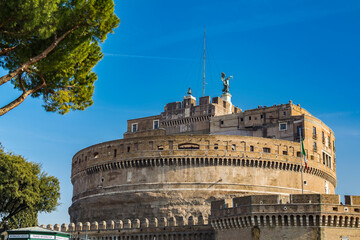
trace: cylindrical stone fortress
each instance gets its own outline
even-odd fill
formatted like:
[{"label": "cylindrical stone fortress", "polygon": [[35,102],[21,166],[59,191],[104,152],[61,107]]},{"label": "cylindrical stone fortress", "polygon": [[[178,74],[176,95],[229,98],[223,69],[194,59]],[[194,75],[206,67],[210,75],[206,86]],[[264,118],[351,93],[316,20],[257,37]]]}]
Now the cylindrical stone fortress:
[{"label": "cylindrical stone fortress", "polygon": [[[200,134],[196,135],[167,135],[161,134],[162,129],[157,129],[158,134],[111,141],[94,145],[79,151],[73,158],[71,179],[73,186],[73,202],[69,210],[71,222],[87,222],[129,218],[137,219],[141,218],[166,217],[187,221],[190,216],[207,218],[210,213],[210,202],[214,200],[253,194],[294,194],[301,193],[301,160],[298,156],[300,149],[300,143],[291,141],[250,136]],[[308,170],[303,169],[304,193],[334,193],[336,185],[336,178],[335,167],[331,168],[323,164],[320,154],[314,156]]]}]

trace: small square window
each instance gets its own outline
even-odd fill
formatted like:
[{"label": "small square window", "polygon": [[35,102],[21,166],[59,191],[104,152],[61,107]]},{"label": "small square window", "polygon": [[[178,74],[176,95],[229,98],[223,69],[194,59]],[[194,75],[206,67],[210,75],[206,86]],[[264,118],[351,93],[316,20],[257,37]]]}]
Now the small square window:
[{"label": "small square window", "polygon": [[243,118],[240,118],[241,123],[243,120]]},{"label": "small square window", "polygon": [[265,148],[264,146],[263,151],[265,153],[270,153],[270,148]]},{"label": "small square window", "polygon": [[138,130],[138,123],[133,123],[132,126],[132,132],[137,132]]},{"label": "small square window", "polygon": [[288,155],[288,152],[287,151],[283,151],[283,155]]},{"label": "small square window", "polygon": [[333,211],[338,211],[338,207],[333,207]]},{"label": "small square window", "polygon": [[257,117],[255,117],[255,120],[257,120]]},{"label": "small square window", "polygon": [[224,124],[224,121],[222,120],[220,120],[220,125]]},{"label": "small square window", "polygon": [[287,130],[287,124],[285,123],[280,123],[279,125],[279,129],[280,131],[284,131]]},{"label": "small square window", "polygon": [[158,129],[159,127],[159,120],[154,120],[153,123],[153,129]]}]

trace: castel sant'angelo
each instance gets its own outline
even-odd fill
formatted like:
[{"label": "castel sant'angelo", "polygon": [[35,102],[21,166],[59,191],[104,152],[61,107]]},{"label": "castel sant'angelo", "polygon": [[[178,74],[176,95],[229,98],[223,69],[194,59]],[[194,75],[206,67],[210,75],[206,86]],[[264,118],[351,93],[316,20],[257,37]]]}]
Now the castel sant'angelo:
[{"label": "castel sant'angelo", "polygon": [[[290,101],[286,104],[264,106],[244,111],[232,104],[228,83],[223,77],[224,87],[221,97],[202,96],[197,100],[189,91],[182,101],[168,103],[160,115],[128,120],[127,129],[123,139],[100,143],[81,150],[73,156],[71,179],[73,186],[72,206],[68,209],[72,223],[47,227],[70,232],[73,239],[80,239],[86,236],[93,240],[112,240],[135,239],[139,240],[180,239],[360,239],[360,196],[345,196],[345,203],[340,203],[340,197],[335,192],[337,181],[336,174],[335,133],[326,125],[299,105]],[[308,168],[304,165],[303,152],[306,156]],[[304,152],[301,148],[301,136],[303,140]]]}]

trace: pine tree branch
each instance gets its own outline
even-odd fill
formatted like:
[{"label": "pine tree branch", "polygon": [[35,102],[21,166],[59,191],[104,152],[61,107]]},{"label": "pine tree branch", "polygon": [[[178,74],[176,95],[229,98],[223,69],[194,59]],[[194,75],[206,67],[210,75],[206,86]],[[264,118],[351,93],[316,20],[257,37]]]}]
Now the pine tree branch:
[{"label": "pine tree branch", "polygon": [[34,93],[40,89],[46,86],[46,84],[45,79],[44,79],[42,74],[40,72],[39,76],[42,81],[42,83],[36,87],[32,89],[29,90],[23,89],[23,93],[17,98],[5,106],[1,108],[0,109],[0,116],[1,116],[8,112],[19,105],[30,95]]},{"label": "pine tree branch", "polygon": [[5,48],[0,50],[0,56],[12,51],[18,47],[19,46],[13,46],[15,47]]},{"label": "pine tree branch", "polygon": [[52,44],[41,53],[36,56],[35,57],[30,59],[15,70],[8,74],[0,78],[0,86],[5,83],[9,81],[13,78],[19,74],[23,72],[30,66],[43,59],[60,43],[64,38],[77,29],[80,25],[81,24],[76,24],[75,26],[66,32],[58,38],[55,39]]}]

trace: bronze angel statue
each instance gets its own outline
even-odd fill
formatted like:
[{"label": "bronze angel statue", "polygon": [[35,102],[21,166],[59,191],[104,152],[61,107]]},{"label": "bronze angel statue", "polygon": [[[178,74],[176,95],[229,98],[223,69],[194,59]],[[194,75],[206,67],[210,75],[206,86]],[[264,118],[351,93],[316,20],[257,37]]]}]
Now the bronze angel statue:
[{"label": "bronze angel statue", "polygon": [[223,88],[222,92],[225,93],[229,93],[229,82],[230,78],[234,78],[232,76],[225,78],[225,73],[222,72],[221,75],[221,79],[223,83]]}]

